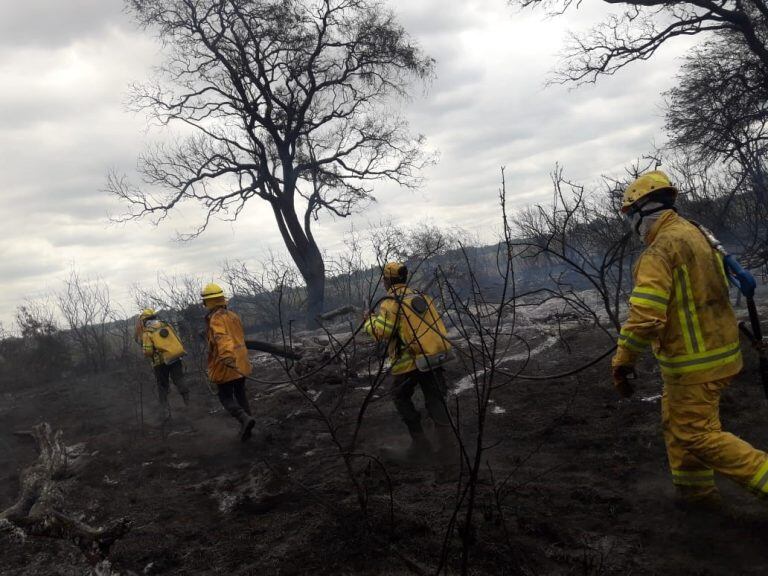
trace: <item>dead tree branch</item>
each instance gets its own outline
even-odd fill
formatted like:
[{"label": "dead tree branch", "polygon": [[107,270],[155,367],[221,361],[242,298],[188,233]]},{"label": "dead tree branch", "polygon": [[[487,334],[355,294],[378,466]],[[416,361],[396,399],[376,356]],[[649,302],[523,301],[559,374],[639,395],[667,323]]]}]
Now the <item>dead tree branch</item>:
[{"label": "dead tree branch", "polygon": [[93,455],[87,452],[83,443],[70,446],[64,444],[61,431],[53,433],[48,423],[35,425],[31,432],[39,455],[37,462],[21,472],[21,492],[15,504],[0,513],[0,531],[20,530],[24,536],[55,538],[69,540],[78,546],[87,561],[97,574],[108,575],[120,574],[112,569],[108,556],[111,546],[128,532],[130,525],[124,517],[100,527],[91,526],[62,511],[74,480],[82,471]]}]

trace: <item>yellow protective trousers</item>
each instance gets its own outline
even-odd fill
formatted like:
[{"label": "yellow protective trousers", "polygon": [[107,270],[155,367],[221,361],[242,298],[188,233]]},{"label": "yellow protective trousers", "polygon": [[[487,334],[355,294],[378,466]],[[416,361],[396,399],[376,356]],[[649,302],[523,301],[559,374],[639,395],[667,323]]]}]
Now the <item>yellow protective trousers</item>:
[{"label": "yellow protective trousers", "polygon": [[723,431],[720,420],[719,407],[721,392],[732,380],[728,378],[699,384],[665,385],[662,400],[662,422],[669,463],[671,470],[673,483],[695,498],[696,492],[703,495],[715,491],[714,475],[715,471],[744,486],[760,496],[768,498],[768,454],[755,448],[745,441],[730,433]]}]

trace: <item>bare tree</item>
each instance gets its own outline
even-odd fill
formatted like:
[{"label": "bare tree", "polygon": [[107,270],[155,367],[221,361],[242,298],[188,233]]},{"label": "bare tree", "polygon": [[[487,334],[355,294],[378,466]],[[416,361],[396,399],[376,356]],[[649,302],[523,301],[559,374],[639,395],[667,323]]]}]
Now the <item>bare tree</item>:
[{"label": "bare tree", "polygon": [[138,189],[123,176],[110,174],[106,188],[129,204],[128,219],[148,215],[160,221],[175,207],[189,200],[203,205],[206,219],[190,236],[202,233],[213,216],[236,220],[249,199],[257,198],[269,203],[286,246],[308,287],[307,312],[311,321],[322,311],[325,285],[325,264],[311,227],[322,210],[344,218],[373,197],[372,181],[386,179],[411,188],[420,185],[419,169],[431,159],[422,152],[423,138],[410,136],[406,122],[388,104],[407,95],[411,80],[429,78],[434,61],[423,55],[391,13],[374,0],[127,0],[127,7],[141,25],[156,31],[171,53],[154,82],[134,87],[131,97],[134,108],[146,112],[163,126],[179,125],[192,134],[175,145],[158,146],[141,156],[138,166],[146,188]]},{"label": "bare tree", "polygon": [[[766,233],[763,225],[768,188],[768,168],[765,164],[766,138],[766,120],[765,103],[768,98],[768,5],[762,0],[698,0],[686,2],[665,2],[654,0],[604,0],[605,4],[616,8],[587,34],[572,35],[564,53],[564,64],[553,80],[560,82],[592,83],[602,75],[610,75],[633,62],[650,59],[666,43],[679,36],[699,36],[705,41],[688,53],[676,86],[667,93],[667,127],[674,147],[686,157],[684,179],[702,184],[712,184],[714,167],[722,173],[713,178],[724,185],[702,193],[690,187],[691,207],[702,208],[706,205],[721,217],[717,223],[722,223],[730,211],[750,214],[747,232],[738,225],[730,231],[744,247],[751,261],[759,262],[766,251],[761,245]],[[562,14],[578,8],[581,3],[575,0],[508,0],[509,4],[525,8],[541,8],[555,14]]]},{"label": "bare tree", "polygon": [[24,353],[19,360],[29,366],[35,366],[31,377],[47,380],[58,376],[64,368],[68,367],[70,362],[70,355],[63,335],[56,320],[55,303],[47,298],[28,300],[16,309],[15,320],[24,345]]},{"label": "bare tree", "polygon": [[766,250],[766,216],[768,212],[768,166],[765,159],[768,148],[768,113],[766,109],[768,86],[760,61],[730,34],[721,33],[716,40],[696,49],[686,58],[676,86],[667,93],[667,126],[671,139],[671,145],[684,162],[678,162],[682,174],[696,176],[697,186],[690,186],[691,198],[706,198],[717,217],[715,226],[721,228],[726,224],[750,261],[761,260]]},{"label": "bare tree", "polygon": [[[621,184],[606,179],[607,193],[601,196],[587,193],[583,187],[566,179],[561,168],[557,166],[552,175],[555,196],[550,204],[533,206],[523,210],[513,219],[519,239],[513,241],[516,257],[531,258],[545,264],[554,287],[551,292],[579,314],[591,317],[597,326],[602,326],[599,310],[581,293],[585,287],[596,292],[611,327],[618,332],[620,306],[624,298],[629,278],[627,265],[631,257],[630,235],[618,214],[618,207],[615,201]],[[643,170],[635,167],[630,175],[635,175]]]},{"label": "bare tree", "polygon": [[27,300],[21,305],[17,307],[15,315],[16,324],[22,337],[34,339],[38,336],[52,334],[58,331],[55,308],[53,303],[47,298],[32,300]]},{"label": "bare tree", "polygon": [[[572,35],[565,51],[565,65],[557,74],[557,80],[565,82],[594,82],[601,75],[609,75],[634,62],[651,58],[660,47],[674,38],[717,32],[727,32],[743,44],[746,49],[754,55],[764,77],[768,76],[768,7],[763,0],[705,0],[665,2],[660,0],[603,0],[607,5],[621,7],[620,11],[609,16],[585,35]],[[582,2],[575,0],[508,0],[509,4],[521,7],[540,7],[552,13],[561,14],[577,9]]]},{"label": "bare tree", "polygon": [[116,320],[116,311],[112,305],[108,286],[100,279],[83,279],[76,270],[72,270],[69,276],[64,282],[64,288],[56,295],[59,309],[75,342],[84,362],[95,372],[105,370],[109,355],[109,323]]},{"label": "bare tree", "polygon": [[666,125],[673,146],[683,149],[701,162],[710,163],[724,160],[740,164],[743,168],[762,173],[766,148],[768,144],[768,112],[765,105],[768,98],[768,86],[761,63],[744,45],[734,41],[733,34],[719,34],[716,39],[696,48],[686,57],[675,86],[666,93],[667,102]]},{"label": "bare tree", "polygon": [[366,236],[353,228],[346,235],[344,239],[345,250],[328,260],[329,286],[329,300],[333,306],[341,306],[352,311],[359,312],[366,308],[373,296],[379,281],[379,272],[370,267],[370,263],[366,258]]},{"label": "bare tree", "polygon": [[425,221],[413,226],[396,225],[390,221],[384,221],[370,231],[368,240],[378,265],[376,277],[378,283],[380,267],[386,262],[392,260],[405,263],[409,268],[409,283],[415,287],[423,289],[434,283],[438,269],[444,274],[450,276],[455,267],[445,259],[448,254],[456,255],[467,242],[468,236],[467,232],[459,228],[443,228],[430,221]]},{"label": "bare tree", "polygon": [[255,268],[241,261],[226,262],[223,271],[223,278],[230,287],[231,293],[245,299],[241,307],[248,311],[250,323],[270,332],[274,335],[278,333],[282,318],[293,322],[306,303],[305,289],[300,285],[300,278],[291,264],[275,254],[270,254],[268,258],[258,263]]}]

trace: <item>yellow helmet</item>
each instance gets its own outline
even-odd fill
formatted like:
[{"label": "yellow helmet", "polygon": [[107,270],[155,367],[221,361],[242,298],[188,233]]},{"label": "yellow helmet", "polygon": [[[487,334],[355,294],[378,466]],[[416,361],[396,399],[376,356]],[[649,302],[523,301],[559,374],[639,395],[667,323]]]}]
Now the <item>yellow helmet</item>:
[{"label": "yellow helmet", "polygon": [[671,182],[668,176],[663,171],[655,170],[644,174],[635,180],[625,189],[622,200],[621,212],[626,213],[639,200],[653,193],[663,190],[670,190],[677,196],[678,190]]},{"label": "yellow helmet", "polygon": [[399,262],[388,262],[384,265],[383,272],[383,277],[388,280],[397,279],[401,279],[406,280],[408,272],[407,267],[403,264]]},{"label": "yellow helmet", "polygon": [[150,308],[144,308],[140,314],[140,317],[142,320],[156,316],[156,312],[154,309]]},{"label": "yellow helmet", "polygon": [[209,283],[202,289],[201,296],[204,301],[224,297],[224,293],[221,287],[214,283]]}]

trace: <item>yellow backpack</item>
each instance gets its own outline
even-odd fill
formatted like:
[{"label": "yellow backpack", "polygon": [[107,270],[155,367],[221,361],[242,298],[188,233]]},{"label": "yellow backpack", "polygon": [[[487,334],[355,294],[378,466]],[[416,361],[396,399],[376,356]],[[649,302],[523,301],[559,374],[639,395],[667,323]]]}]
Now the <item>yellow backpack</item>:
[{"label": "yellow backpack", "polygon": [[396,297],[399,307],[398,334],[403,345],[414,358],[417,369],[423,372],[427,372],[445,364],[452,359],[451,345],[446,338],[447,331],[443,322],[434,306],[432,299],[417,292],[409,293]]},{"label": "yellow backpack", "polygon": [[168,365],[178,360],[186,354],[185,350],[174,330],[169,324],[162,322],[160,327],[147,331],[155,350],[159,353],[163,363]]}]

